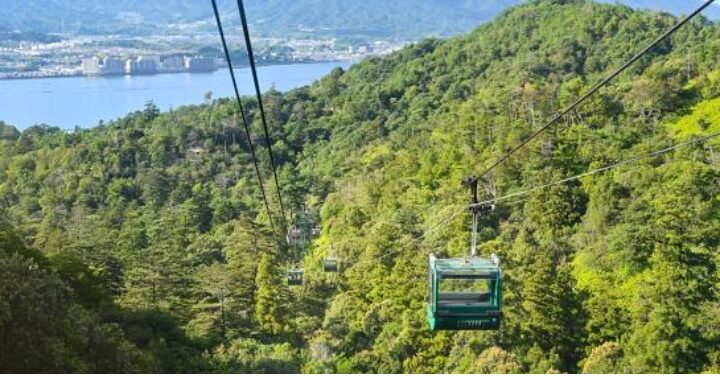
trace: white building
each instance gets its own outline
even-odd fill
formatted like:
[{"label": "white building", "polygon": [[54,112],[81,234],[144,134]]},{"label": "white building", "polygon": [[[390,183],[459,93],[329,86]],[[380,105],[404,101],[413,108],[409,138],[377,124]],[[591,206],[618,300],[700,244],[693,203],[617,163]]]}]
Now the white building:
[{"label": "white building", "polygon": [[134,60],[131,59],[126,61],[125,65],[125,69],[126,73],[131,75],[150,74],[154,74],[158,72],[158,59],[144,57],[142,56]]},{"label": "white building", "polygon": [[92,76],[93,75],[101,75],[101,68],[99,59],[96,57],[87,59],[83,59],[82,64],[82,71],[84,75]]}]

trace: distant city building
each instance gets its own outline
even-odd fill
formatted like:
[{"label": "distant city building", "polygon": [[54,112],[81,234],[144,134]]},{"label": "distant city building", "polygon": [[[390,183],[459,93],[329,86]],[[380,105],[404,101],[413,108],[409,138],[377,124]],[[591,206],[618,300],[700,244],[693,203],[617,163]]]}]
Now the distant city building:
[{"label": "distant city building", "polygon": [[215,62],[214,58],[193,57],[191,58],[187,58],[185,64],[186,69],[190,72],[207,72],[215,70]]},{"label": "distant city building", "polygon": [[165,58],[159,66],[159,72],[164,73],[177,73],[185,71],[184,62],[184,58],[181,56],[170,56],[172,57]]},{"label": "distant city building", "polygon": [[122,60],[118,58],[113,58],[107,57],[103,60],[103,64],[101,68],[101,74],[106,75],[120,75],[125,74],[125,66]]},{"label": "distant city building", "polygon": [[167,58],[162,62],[162,66],[166,68],[184,68],[184,58],[180,56],[174,56]]},{"label": "distant city building", "polygon": [[134,75],[154,74],[158,72],[158,59],[151,57],[150,58],[141,56],[134,60],[131,59],[126,61],[125,66],[125,70],[127,74]]},{"label": "distant city building", "polygon": [[92,76],[101,74],[101,68],[99,59],[95,57],[87,59],[83,59],[82,64],[82,71],[84,75]]},{"label": "distant city building", "polygon": [[144,55],[146,56],[141,56],[137,59],[139,60],[141,59],[147,61],[153,61],[159,66],[161,61],[160,57],[157,55]]},{"label": "distant city building", "polygon": [[101,60],[96,57],[84,59],[80,67],[75,69],[81,74],[89,76],[108,75],[120,75],[124,74],[133,75],[144,75],[160,73],[199,72],[210,72],[225,64],[224,59],[199,57],[186,57],[178,55],[172,55],[162,59],[155,55],[150,55],[146,56],[140,56],[134,59],[128,59],[124,61],[116,57],[106,57]]}]

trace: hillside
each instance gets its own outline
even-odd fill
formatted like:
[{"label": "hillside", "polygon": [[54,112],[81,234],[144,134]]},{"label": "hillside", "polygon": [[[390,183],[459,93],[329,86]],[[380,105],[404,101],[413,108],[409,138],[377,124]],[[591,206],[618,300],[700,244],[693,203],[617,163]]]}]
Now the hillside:
[{"label": "hillside", "polygon": [[[480,23],[487,21],[509,7],[520,4],[523,0],[403,0],[390,2],[378,0],[359,1],[339,0],[247,0],[247,6],[254,31],[263,36],[304,36],[354,38],[404,39],[415,40],[429,36],[446,36],[467,32]],[[0,8],[0,29],[40,32],[121,33],[138,34],[157,32],[167,25],[200,21],[206,24],[207,30],[213,30],[212,13],[209,3],[203,0],[180,1],[176,0],[147,1],[129,0],[112,1],[104,0],[91,2],[76,0],[6,0]],[[606,0],[626,4],[639,9],[650,9],[670,12],[678,15],[688,12],[699,0],[684,2],[668,0]],[[234,1],[219,2],[229,16],[235,14]],[[711,19],[720,19],[720,7],[713,7],[705,13]]]},{"label": "hillside", "polygon": [[[277,244],[271,233],[233,102],[227,99],[161,114],[152,106],[100,128],[67,133],[48,127],[33,127],[19,134],[9,127],[0,128],[0,246],[0,334],[0,369],[14,371],[57,371],[491,373],[534,372],[651,373],[720,372],[720,253],[720,163],[717,139],[503,203],[481,223],[481,254],[498,253],[504,269],[504,324],[498,332],[428,332],[425,318],[427,255],[463,256],[468,248],[467,194],[459,184],[462,177],[479,171],[676,21],[672,16],[579,0],[539,0],[514,8],[463,37],[419,42],[387,57],[367,59],[346,71],[337,70],[313,85],[286,93],[270,92],[265,96],[285,199],[295,217],[323,230],[305,254]],[[576,113],[498,169],[482,188],[500,195],[552,181],[720,130],[720,26],[697,19],[602,91]],[[286,269],[303,264],[306,285],[290,288],[283,279]],[[320,261],[329,254],[342,262],[340,274],[323,273]],[[258,138],[257,106],[246,97]],[[267,155],[261,153],[264,176],[269,176]]]}]

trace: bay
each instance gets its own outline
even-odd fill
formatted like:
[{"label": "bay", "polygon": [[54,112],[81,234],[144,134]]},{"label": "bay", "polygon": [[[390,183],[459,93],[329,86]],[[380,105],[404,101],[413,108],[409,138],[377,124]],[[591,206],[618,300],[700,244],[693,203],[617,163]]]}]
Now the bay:
[{"label": "bay", "polygon": [[[107,121],[122,117],[131,112],[142,109],[148,101],[152,101],[163,111],[181,106],[202,103],[206,93],[212,92],[214,98],[234,95],[228,69],[220,69],[211,73],[185,73],[142,76],[50,78],[0,81],[0,120],[16,127],[21,130],[36,124],[46,124],[72,131],[76,127],[87,128],[97,125],[100,120]],[[348,68],[351,62],[325,62],[315,63],[262,66],[257,69],[263,91],[273,87],[281,92],[310,84],[327,74],[336,67]],[[241,94],[248,95],[254,94],[251,74],[249,68],[240,68],[235,71]]]}]

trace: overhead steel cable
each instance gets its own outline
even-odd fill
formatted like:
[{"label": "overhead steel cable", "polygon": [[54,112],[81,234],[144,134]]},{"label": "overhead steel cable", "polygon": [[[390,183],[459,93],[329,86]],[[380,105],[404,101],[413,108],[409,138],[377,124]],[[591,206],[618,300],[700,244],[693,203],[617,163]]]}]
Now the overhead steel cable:
[{"label": "overhead steel cable", "polygon": [[442,226],[449,223],[456,218],[461,215],[465,213],[465,210],[459,210],[450,214],[434,224],[420,235],[414,238],[412,238],[407,242],[399,247],[394,251],[384,254],[377,259],[381,260],[384,259],[395,254],[397,254],[401,251],[412,245],[422,246],[422,241],[429,235],[434,232],[438,231],[443,228]]},{"label": "overhead steel cable", "polygon": [[714,138],[720,137],[720,132],[712,134],[689,141],[678,144],[662,149],[627,159],[577,175],[569,177],[556,181],[513,193],[504,196],[470,205],[470,208],[482,205],[492,204],[512,198],[520,196],[528,195],[540,190],[578,180],[585,177],[614,169],[618,167],[661,155],[677,149],[704,142]]},{"label": "overhead steel cable", "polygon": [[235,95],[239,108],[253,162],[265,207],[267,212],[272,231],[277,236],[274,224],[272,212],[269,204],[264,186],[261,172],[259,166],[252,139],[250,128],[242,102],[237,83],[225,35],[216,0],[211,0],[218,30],[222,43],[230,74]]},{"label": "overhead steel cable", "polygon": [[572,112],[589,98],[611,81],[622,73],[646,54],[673,34],[692,19],[703,11],[716,0],[707,0],[705,3],[683,19],[656,39],[648,46],[607,77],[598,83],[568,107],[557,114],[544,125],[506,153],[480,174],[480,177],[484,177],[519,150],[548,129],[561,119]]},{"label": "overhead steel cable", "polygon": [[[469,206],[470,208],[481,205],[492,204],[520,196],[526,196],[540,190],[578,180],[582,178],[614,169],[618,167],[661,155],[681,148],[700,143],[716,138],[720,137],[720,132],[712,134],[681,143],[668,147],[645,154],[633,157],[580,174],[549,183],[506,195],[492,200],[483,201]],[[453,213],[451,213],[433,224],[420,235],[409,239],[394,250],[383,254],[377,258],[381,260],[397,254],[411,246],[422,246],[422,242],[429,234],[441,230],[442,226],[449,223],[460,215],[466,212],[466,210],[458,210]],[[450,207],[452,209],[456,207],[458,209],[467,207],[463,205]],[[515,202],[519,202],[522,200],[516,200]]]},{"label": "overhead steel cable", "polygon": [[262,98],[257,71],[246,14],[243,0],[238,0],[237,2],[239,11],[250,65],[254,83],[255,90],[259,107],[261,117],[262,125],[264,132],[266,144],[274,177],[283,223],[285,222],[285,213],[275,160],[272,148],[272,145],[267,123],[267,119]]}]

